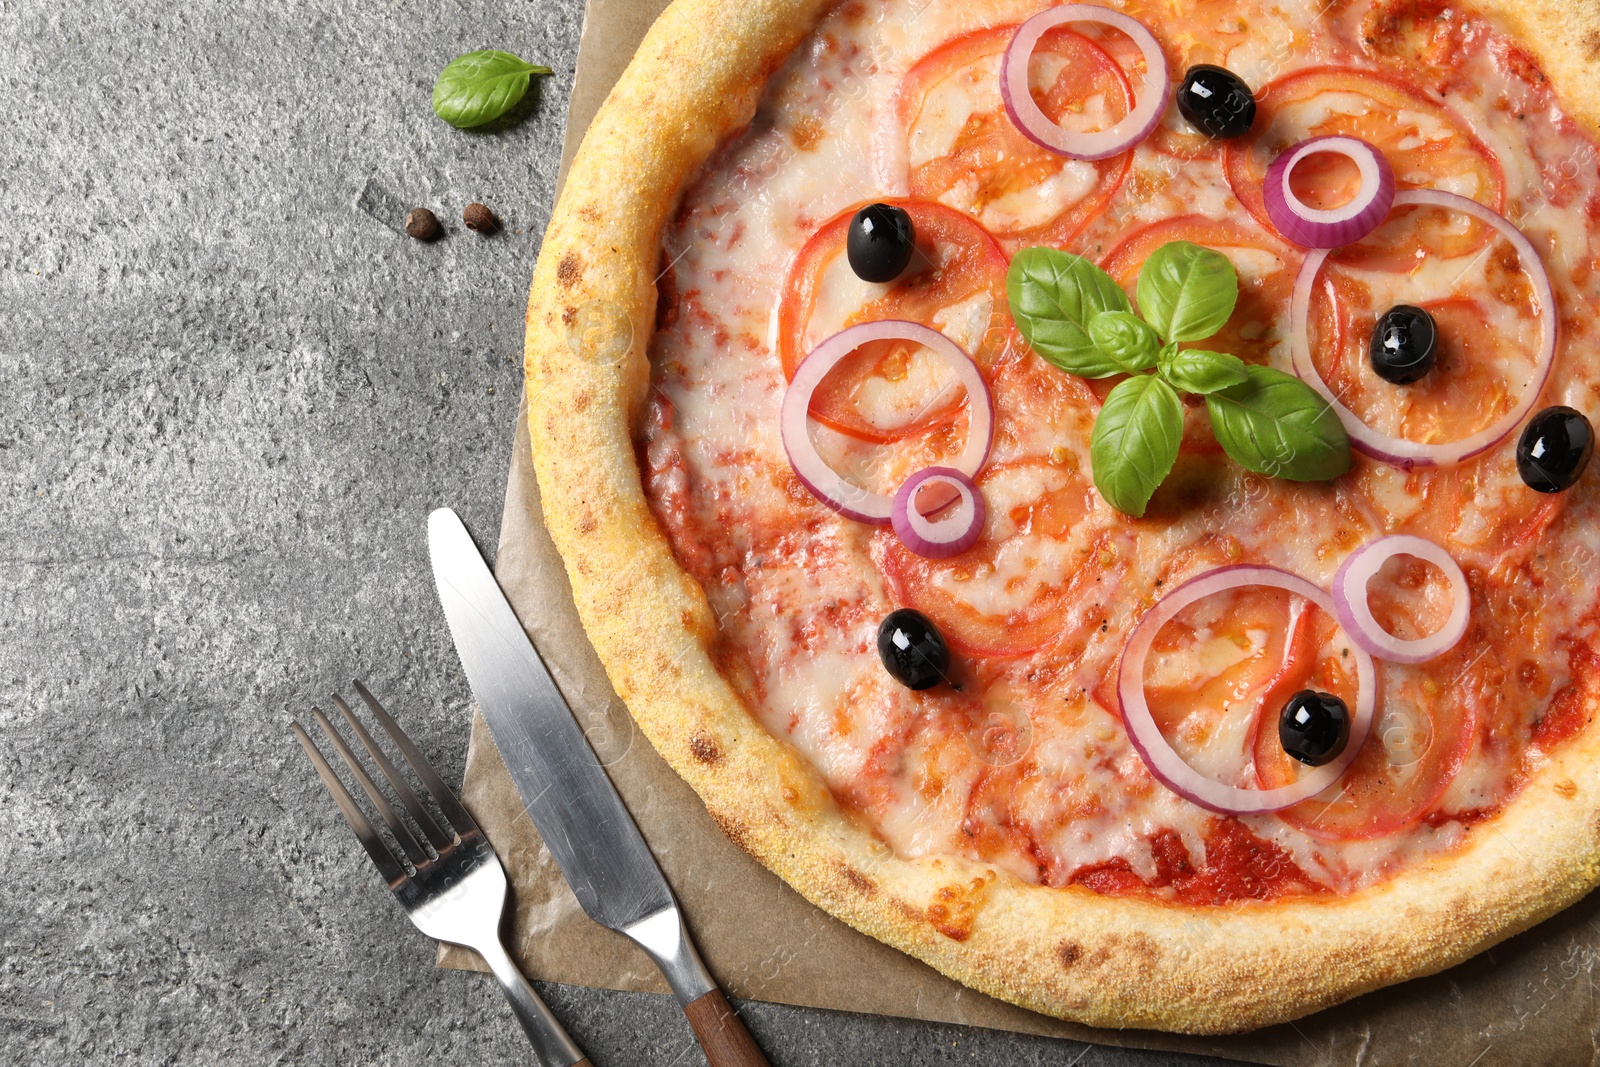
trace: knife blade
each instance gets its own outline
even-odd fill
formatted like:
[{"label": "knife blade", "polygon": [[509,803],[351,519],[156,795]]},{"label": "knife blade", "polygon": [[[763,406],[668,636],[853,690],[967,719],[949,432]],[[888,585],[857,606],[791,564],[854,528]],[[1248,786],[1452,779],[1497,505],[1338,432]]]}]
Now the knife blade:
[{"label": "knife blade", "polygon": [[429,516],[430,555],[438,594],[474,697],[531,819],[584,910],[594,920],[631,938],[652,957],[683,1007],[712,1067],[764,1066],[768,1063],[732,1010],[698,955],[670,888],[637,827],[464,525],[453,510],[441,507]]}]

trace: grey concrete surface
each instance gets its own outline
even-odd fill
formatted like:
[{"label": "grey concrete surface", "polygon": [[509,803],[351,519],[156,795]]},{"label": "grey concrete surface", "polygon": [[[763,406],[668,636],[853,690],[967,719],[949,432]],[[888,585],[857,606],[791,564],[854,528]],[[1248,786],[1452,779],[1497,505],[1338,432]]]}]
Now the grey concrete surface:
[{"label": "grey concrete surface", "polygon": [[[581,20],[581,0],[395,2],[0,0],[0,584],[0,1060],[20,1064],[231,1064],[528,1063],[527,1046],[483,976],[433,971],[431,946],[404,923],[293,746],[286,724],[312,700],[359,674],[384,695],[448,778],[460,779],[467,733],[466,690],[429,582],[422,529],[429,508],[452,503],[485,542],[494,543],[518,397],[524,289],[550,205]],[[777,1064],[1154,1064],[1178,1059],[857,1016],[749,1004],[750,1024]],[[545,986],[550,1001],[600,1066],[700,1062],[682,1018],[664,998]],[[428,109],[432,76],[454,53],[493,45],[555,68],[520,123],[473,135],[445,127]],[[403,204],[432,205],[450,232],[434,247],[409,241],[356,207],[370,180]],[[509,228],[491,240],[464,231],[459,211],[474,199],[498,208]]]}]

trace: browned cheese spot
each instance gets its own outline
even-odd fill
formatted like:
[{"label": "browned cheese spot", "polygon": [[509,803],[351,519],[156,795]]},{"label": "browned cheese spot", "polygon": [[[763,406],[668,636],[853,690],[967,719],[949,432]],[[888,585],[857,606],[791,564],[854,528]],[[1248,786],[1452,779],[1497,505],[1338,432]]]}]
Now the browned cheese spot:
[{"label": "browned cheese spot", "polygon": [[934,902],[927,907],[926,920],[943,934],[955,941],[963,942],[971,935],[977,916],[986,899],[993,880],[992,873],[974,879],[969,883],[944,886],[937,891]]},{"label": "browned cheese spot", "polygon": [[794,121],[790,132],[792,141],[797,149],[808,152],[814,149],[823,136],[823,126],[814,116],[802,115]]}]

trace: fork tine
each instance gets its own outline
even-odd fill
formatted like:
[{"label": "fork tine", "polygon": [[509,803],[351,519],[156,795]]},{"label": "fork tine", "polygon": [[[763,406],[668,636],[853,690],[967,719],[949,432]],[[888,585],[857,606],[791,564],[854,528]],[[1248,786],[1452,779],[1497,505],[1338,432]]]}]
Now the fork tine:
[{"label": "fork tine", "polygon": [[430,862],[430,857],[407,825],[403,822],[373,781],[366,773],[356,756],[320,709],[313,707],[313,716],[394,835],[414,866],[421,867]]},{"label": "fork tine", "polygon": [[443,849],[453,843],[453,835],[442,829],[435,820],[345,701],[337,694],[333,694],[332,701],[365,748],[406,809],[436,849]]},{"label": "fork tine", "polygon": [[291,728],[347,823],[356,835],[389,886],[393,889],[404,883],[408,876],[362,812],[303,727],[296,721],[291,721]]},{"label": "fork tine", "polygon": [[434,770],[409,737],[403,732],[378,701],[358,679],[352,683],[358,693],[399,749],[407,762],[428,790],[450,824],[463,836],[479,832],[477,825],[453,792]]}]

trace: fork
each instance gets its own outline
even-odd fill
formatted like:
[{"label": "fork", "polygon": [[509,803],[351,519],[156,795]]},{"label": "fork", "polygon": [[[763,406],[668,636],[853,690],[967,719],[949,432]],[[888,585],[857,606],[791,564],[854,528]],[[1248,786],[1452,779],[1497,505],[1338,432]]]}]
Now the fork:
[{"label": "fork", "polygon": [[312,707],[312,715],[397,841],[404,856],[397,856],[381,838],[301,724],[293,720],[291,728],[345,818],[414,925],[428,937],[477,950],[496,976],[543,1067],[591,1067],[589,1061],[522,975],[501,944],[499,932],[508,884],[500,861],[471,816],[410,739],[359,680],[353,686],[439,808],[449,827],[437,822],[339,694],[331,699],[426,840],[426,846],[393,808],[321,708]]}]

